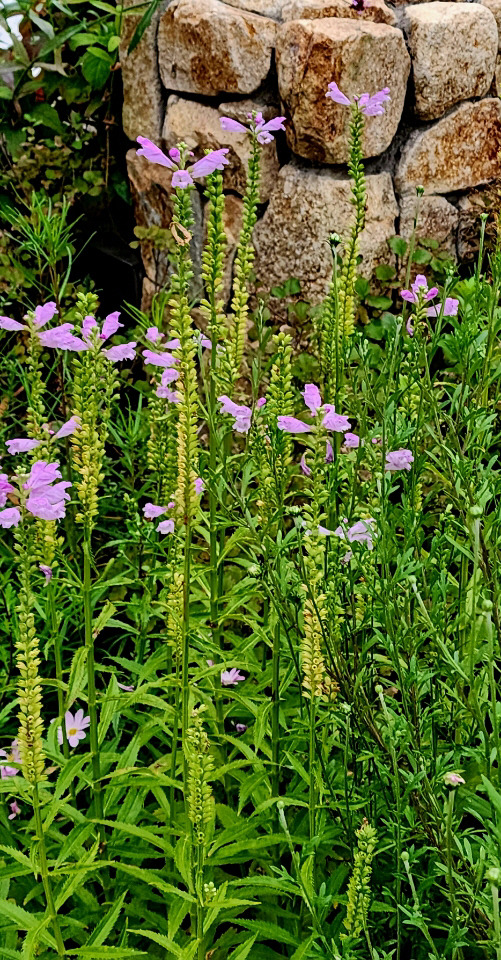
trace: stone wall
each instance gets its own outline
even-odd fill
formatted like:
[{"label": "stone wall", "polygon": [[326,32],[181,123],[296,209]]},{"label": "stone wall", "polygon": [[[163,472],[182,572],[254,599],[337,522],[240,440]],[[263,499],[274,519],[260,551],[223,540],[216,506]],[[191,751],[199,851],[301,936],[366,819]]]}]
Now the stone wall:
[{"label": "stone wall", "polygon": [[[352,218],[347,171],[349,110],[325,98],[328,83],[334,79],[348,96],[389,86],[391,97],[384,116],[367,118],[364,143],[368,188],[367,221],[361,242],[362,272],[369,277],[376,264],[392,261],[387,240],[397,232],[406,238],[412,233],[418,184],[424,188],[418,232],[421,237],[434,238],[453,259],[471,254],[479,216],[501,173],[501,54],[501,0],[477,2],[425,2],[385,4],[384,0],[373,0],[361,13],[347,0],[172,0],[160,8],[137,49],[127,57],[127,44],[138,20],[128,16],[121,58],[124,86],[124,130],[132,142],[140,134],[167,148],[182,138],[200,157],[206,148],[230,147],[230,162],[223,175],[228,198],[226,217],[229,240],[226,287],[230,291],[232,262],[240,223],[248,147],[245,136],[223,133],[218,120],[222,114],[243,120],[252,108],[261,110],[267,119],[282,112],[287,117],[286,132],[264,148],[260,217],[255,230],[256,274],[265,290],[293,275],[300,279],[304,295],[316,301],[325,294],[331,268],[331,255],[325,238],[332,232],[343,233]],[[144,161],[131,147],[127,159],[138,224],[168,226],[171,211],[169,171]],[[145,300],[165,278],[165,257],[144,244]],[[204,225],[203,194],[195,196],[194,258],[200,257]]]}]

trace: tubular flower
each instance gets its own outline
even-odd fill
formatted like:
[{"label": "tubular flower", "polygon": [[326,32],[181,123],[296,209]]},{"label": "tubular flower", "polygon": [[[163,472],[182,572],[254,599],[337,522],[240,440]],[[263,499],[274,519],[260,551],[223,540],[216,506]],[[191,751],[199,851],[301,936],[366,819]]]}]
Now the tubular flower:
[{"label": "tubular flower", "polygon": [[0,510],[0,527],[8,528],[13,526],[17,527],[21,520],[23,509],[35,517],[44,520],[53,521],[64,518],[66,509],[65,502],[70,499],[67,489],[72,486],[70,482],[61,480],[62,475],[58,468],[58,463],[47,463],[43,461],[38,461],[33,464],[30,472],[25,481],[20,483],[17,489],[11,484],[6,484],[4,480],[0,487],[0,505],[1,503],[1,486],[7,486],[11,489],[7,492],[15,491],[20,501],[20,506]]},{"label": "tubular flower", "polygon": [[285,129],[284,124],[286,118],[279,116],[265,122],[261,112],[247,114],[247,124],[242,123],[229,117],[220,117],[221,128],[226,132],[256,135],[257,143],[264,145],[273,141],[273,134],[278,131]]},{"label": "tubular flower", "polygon": [[194,179],[202,178],[212,173],[216,170],[222,170],[229,161],[226,155],[230,148],[224,148],[211,152],[185,169],[179,167],[182,160],[181,151],[177,148],[170,148],[168,156],[150,140],[140,136],[136,141],[141,145],[136,155],[143,156],[149,161],[163,166],[174,171],[172,179],[172,188],[185,188],[194,184]]},{"label": "tubular flower", "polygon": [[387,453],[386,455],[385,470],[391,472],[402,470],[411,471],[411,464],[415,461],[411,451],[406,449],[399,449],[399,450]]},{"label": "tubular flower", "polygon": [[27,330],[35,334],[41,346],[73,351],[79,351],[86,348],[83,341],[71,332],[74,328],[74,324],[64,323],[51,329],[42,331],[42,327],[52,320],[57,312],[56,304],[52,301],[37,307],[32,315],[28,314],[28,324],[22,324],[8,317],[0,317],[0,329],[11,331]]},{"label": "tubular flower", "polygon": [[348,106],[353,106],[359,110],[364,116],[372,116],[383,115],[385,111],[384,104],[390,100],[389,92],[389,88],[386,87],[372,95],[365,93],[353,96],[353,100],[350,100],[339,88],[336,82],[332,81],[328,86],[328,90],[326,96],[338,104]]},{"label": "tubular flower", "polygon": [[334,535],[350,543],[357,542],[365,544],[369,550],[373,550],[373,536],[374,532],[373,527],[376,522],[372,517],[366,520],[360,520],[347,529],[343,526],[339,526],[334,532]]},{"label": "tubular flower", "polygon": [[[84,709],[79,709],[74,715],[68,710],[65,715],[65,726],[69,745],[73,748],[77,747],[80,740],[85,739],[86,735],[86,730],[90,725],[90,716],[84,716]],[[62,729],[60,726],[57,731],[58,742],[61,746],[63,742],[63,734]]]},{"label": "tubular flower", "polygon": [[252,412],[251,408],[245,405],[239,405],[235,403],[226,395],[222,395],[216,399],[221,403],[221,408],[220,412],[231,415],[234,419],[234,430],[238,433],[248,433],[251,425]]}]

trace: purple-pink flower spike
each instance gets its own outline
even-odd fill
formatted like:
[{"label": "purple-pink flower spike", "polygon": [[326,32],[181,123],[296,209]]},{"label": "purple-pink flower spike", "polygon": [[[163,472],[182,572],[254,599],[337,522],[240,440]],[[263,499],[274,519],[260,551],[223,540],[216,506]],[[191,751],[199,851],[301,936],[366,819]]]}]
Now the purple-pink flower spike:
[{"label": "purple-pink flower spike", "polygon": [[411,470],[411,466],[414,461],[414,457],[411,451],[407,449],[399,449],[399,450],[387,453],[386,455],[385,470],[391,472],[402,470],[409,471]]},{"label": "purple-pink flower spike", "polygon": [[149,139],[139,136],[136,141],[141,145],[136,155],[143,156],[149,161],[163,166],[173,170],[172,184],[173,188],[185,188],[193,185],[193,178],[205,177],[217,170],[222,170],[229,161],[227,157],[230,148],[221,148],[211,152],[185,169],[179,169],[178,165],[181,159],[180,151],[176,148],[171,148],[169,157]]},{"label": "purple-pink flower spike", "polygon": [[356,106],[360,112],[366,116],[376,116],[384,114],[384,104],[390,100],[389,92],[389,88],[386,87],[372,95],[368,93],[364,93],[354,96],[352,101],[341,91],[337,83],[334,81],[328,84],[326,96],[339,105],[350,106]]}]

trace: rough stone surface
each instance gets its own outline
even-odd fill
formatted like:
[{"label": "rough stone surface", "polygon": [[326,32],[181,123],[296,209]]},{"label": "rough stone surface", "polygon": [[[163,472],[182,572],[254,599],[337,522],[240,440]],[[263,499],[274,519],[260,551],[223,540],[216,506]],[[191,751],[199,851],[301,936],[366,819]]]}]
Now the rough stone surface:
[{"label": "rough stone surface", "polygon": [[388,24],[393,26],[397,25],[397,19],[393,11],[381,0],[372,0],[371,5],[361,12],[347,4],[347,0],[287,0],[282,9],[282,21],[287,21],[303,19],[336,18],[344,18],[369,21]]},{"label": "rough stone surface", "polygon": [[212,96],[227,93],[250,94],[258,88],[269,72],[275,39],[276,24],[273,20],[238,9],[217,0],[173,0],[160,19],[158,30],[158,48],[160,71],[164,86],[170,90]]},{"label": "rough stone surface", "polygon": [[367,91],[373,93],[385,86],[390,86],[392,98],[383,116],[367,118],[363,148],[365,157],[378,156],[389,146],[397,129],[403,108],[410,62],[402,32],[388,25],[338,18],[290,21],[278,29],[276,54],[279,89],[288,116],[287,139],[293,151],[303,157],[327,163],[342,163],[348,160],[348,134],[350,111],[344,106],[333,103],[326,95],[329,82],[334,80],[348,97]]},{"label": "rough stone surface", "polygon": [[497,24],[491,11],[477,3],[444,2],[439,0],[406,8],[405,25],[412,60],[416,113],[423,119],[429,120],[441,116],[451,107],[462,100],[486,94],[489,89],[494,73],[498,43]]},{"label": "rough stone surface", "polygon": [[[281,169],[275,190],[263,218],[258,223],[254,232],[256,255],[254,269],[260,289],[267,290],[293,276],[300,279],[302,294],[317,303],[327,292],[332,270],[332,257],[326,239],[332,231],[342,234],[351,225],[354,209],[350,201],[350,183],[346,177],[341,177],[328,170],[308,170],[289,164]],[[367,177],[367,218],[360,245],[362,257],[361,272],[368,277],[378,263],[392,261],[387,239],[395,234],[395,221],[398,211],[390,175],[383,173]]]},{"label": "rough stone surface", "polygon": [[494,76],[492,93],[497,97],[501,96],[501,55],[498,55]]},{"label": "rough stone surface", "polygon": [[[229,146],[229,164],[224,168],[223,181],[225,189],[241,194],[245,191],[247,162],[250,154],[250,140],[247,135],[224,132],[221,128],[220,117],[228,115],[240,120],[245,120],[247,114],[253,110],[261,110],[267,119],[277,114],[277,110],[270,110],[256,102],[246,101],[220,105],[219,109],[173,95],[168,99],[163,135],[164,140],[169,147],[182,140],[195,152],[196,159],[202,156],[207,148],[211,150]],[[262,202],[267,201],[275,184],[279,168],[275,142],[262,147],[262,173],[260,197]]]},{"label": "rough stone surface", "polygon": [[[123,105],[122,120],[124,132],[129,139],[135,140],[140,134],[156,142],[160,140],[164,110],[163,95],[158,66],[157,51],[157,32],[159,20],[164,4],[161,5],[153,16],[152,22],[144,33],[138,46],[128,55],[127,49],[141,18],[131,14],[124,16],[120,53],[120,59],[123,87]],[[136,0],[125,0],[125,8],[133,5]]]},{"label": "rough stone surface", "polygon": [[473,103],[468,102],[459,106],[447,116],[423,131],[412,133],[405,147],[397,169],[396,182],[398,192],[402,194],[414,192],[417,185],[423,185],[426,194],[442,194],[467,189],[494,179],[501,175],[501,102],[497,99],[489,98]]},{"label": "rough stone surface", "polygon": [[[460,260],[470,260],[478,255],[481,225],[481,214],[493,212],[497,215],[499,209],[500,183],[498,182],[471,191],[459,199],[458,205],[459,217],[457,251]],[[494,220],[490,216],[486,226],[486,235],[492,239],[496,229]]]},{"label": "rough stone surface", "polygon": [[501,0],[481,0],[482,4],[486,7],[491,11],[495,18],[498,30],[499,49],[501,49]]},{"label": "rough stone surface", "polygon": [[[172,193],[171,180],[173,173],[166,168],[149,162],[142,156],[137,156],[136,149],[129,149],[126,159],[134,206],[136,225],[143,227],[159,227],[166,230],[171,223],[173,210],[171,197]],[[161,289],[168,281],[169,271],[169,260],[167,251],[156,250],[152,241],[142,241],[141,246],[141,254],[146,275],[150,285],[145,289],[143,284],[143,296]],[[200,197],[195,191],[192,195],[195,221],[191,246],[192,255],[195,266],[195,276],[199,275],[201,266],[202,232],[202,211]]]},{"label": "rough stone surface", "polygon": [[[450,259],[455,261],[457,257],[456,244],[459,215],[457,209],[443,197],[437,196],[423,196],[418,200],[416,196],[406,196],[401,199],[400,206],[399,235],[409,242],[414,230],[414,222],[417,206],[419,211],[416,229],[416,240],[435,240],[439,245],[435,252],[445,254]],[[418,274],[422,272],[422,267],[417,264],[412,264],[411,271],[411,280]],[[404,257],[400,264],[402,277],[404,277],[407,269],[408,257]]]},{"label": "rough stone surface", "polygon": [[[225,198],[225,207],[223,220],[227,241],[224,259],[223,276],[223,287],[222,296],[226,306],[229,302],[231,294],[233,265],[238,243],[242,223],[243,211],[243,201],[234,195],[228,194]],[[206,235],[207,225],[208,206],[206,206],[204,212],[204,236]]]},{"label": "rough stone surface", "polygon": [[222,1],[233,7],[257,14],[258,15],[278,20],[282,19],[282,11],[285,0],[224,0]]}]

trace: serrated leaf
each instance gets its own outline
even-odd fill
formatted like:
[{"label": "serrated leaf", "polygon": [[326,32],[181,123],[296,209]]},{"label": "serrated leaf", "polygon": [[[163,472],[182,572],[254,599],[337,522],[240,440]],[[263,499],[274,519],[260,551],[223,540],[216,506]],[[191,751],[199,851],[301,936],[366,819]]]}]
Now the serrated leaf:
[{"label": "serrated leaf", "polygon": [[101,946],[105,940],[114,928],[119,916],[127,894],[126,890],[118,900],[102,918],[87,942],[86,946],[92,945]]},{"label": "serrated leaf", "polygon": [[255,936],[241,944],[230,954],[229,960],[246,960],[257,938],[257,933]]}]

